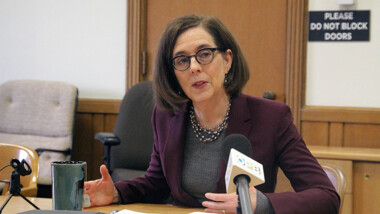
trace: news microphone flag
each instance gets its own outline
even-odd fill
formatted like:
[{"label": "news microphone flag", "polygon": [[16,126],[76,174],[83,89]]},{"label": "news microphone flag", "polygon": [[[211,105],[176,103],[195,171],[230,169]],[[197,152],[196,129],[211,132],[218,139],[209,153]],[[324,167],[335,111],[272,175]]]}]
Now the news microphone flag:
[{"label": "news microphone flag", "polygon": [[236,192],[236,186],[233,180],[237,175],[242,174],[249,176],[250,180],[250,186],[255,186],[264,183],[265,181],[264,173],[262,164],[256,161],[236,150],[232,148],[229,156],[228,163],[225,176],[225,181],[227,193]]}]

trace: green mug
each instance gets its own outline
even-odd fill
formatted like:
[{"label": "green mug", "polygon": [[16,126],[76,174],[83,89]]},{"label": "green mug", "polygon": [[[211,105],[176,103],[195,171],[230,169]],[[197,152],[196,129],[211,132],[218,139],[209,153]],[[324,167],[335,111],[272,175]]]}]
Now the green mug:
[{"label": "green mug", "polygon": [[86,162],[82,161],[56,161],[51,163],[52,173],[52,192],[53,206],[53,210],[82,210],[83,192],[84,183],[87,179],[86,172]]}]

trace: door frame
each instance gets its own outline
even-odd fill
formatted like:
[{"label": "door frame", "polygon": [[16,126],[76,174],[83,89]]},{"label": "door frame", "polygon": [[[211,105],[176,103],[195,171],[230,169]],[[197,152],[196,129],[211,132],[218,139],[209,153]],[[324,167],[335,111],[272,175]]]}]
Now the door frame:
[{"label": "door frame", "polygon": [[[286,64],[285,103],[291,108],[294,118],[295,125],[299,128],[300,124],[300,114],[303,103],[304,92],[305,87],[303,83],[306,70],[307,25],[308,19],[308,0],[287,0],[286,48]],[[145,80],[147,65],[147,57],[146,53],[147,41],[147,0],[127,0],[127,27],[126,78],[126,91],[137,83]]]}]

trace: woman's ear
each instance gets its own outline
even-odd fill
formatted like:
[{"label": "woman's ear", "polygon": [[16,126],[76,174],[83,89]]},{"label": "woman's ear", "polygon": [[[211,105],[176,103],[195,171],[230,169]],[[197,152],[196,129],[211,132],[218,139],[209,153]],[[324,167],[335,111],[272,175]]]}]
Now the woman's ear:
[{"label": "woman's ear", "polygon": [[226,73],[228,73],[231,67],[233,59],[233,54],[231,50],[229,49],[228,48],[225,52],[224,57],[224,59],[226,63],[227,71]]}]

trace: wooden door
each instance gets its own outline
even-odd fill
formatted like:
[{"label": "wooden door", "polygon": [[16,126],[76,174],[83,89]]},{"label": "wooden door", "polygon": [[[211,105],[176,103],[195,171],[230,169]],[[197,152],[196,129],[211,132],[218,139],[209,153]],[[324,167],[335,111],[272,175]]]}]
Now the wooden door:
[{"label": "wooden door", "polygon": [[243,92],[252,95],[261,97],[265,91],[274,91],[277,96],[276,100],[285,102],[286,54],[286,39],[287,1],[281,0],[272,0],[270,1],[262,0],[170,0],[147,0],[147,42],[148,64],[148,72],[146,79],[152,80],[152,72],[154,64],[158,41],[168,22],[174,18],[187,14],[195,14],[210,15],[218,17],[231,31],[239,43],[244,54],[249,64],[251,75],[250,79]]}]

